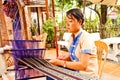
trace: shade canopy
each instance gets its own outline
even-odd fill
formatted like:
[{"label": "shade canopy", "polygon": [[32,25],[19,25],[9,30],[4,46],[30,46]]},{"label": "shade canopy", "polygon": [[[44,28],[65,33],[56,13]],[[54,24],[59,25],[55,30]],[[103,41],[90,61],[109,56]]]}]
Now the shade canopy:
[{"label": "shade canopy", "polygon": [[120,5],[120,0],[88,0],[95,4],[100,4],[107,5],[111,5],[115,6]]}]

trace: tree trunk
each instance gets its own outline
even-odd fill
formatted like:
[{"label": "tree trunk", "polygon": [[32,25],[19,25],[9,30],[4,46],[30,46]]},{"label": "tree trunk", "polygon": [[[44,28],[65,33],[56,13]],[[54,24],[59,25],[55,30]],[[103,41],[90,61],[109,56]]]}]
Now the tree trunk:
[{"label": "tree trunk", "polygon": [[105,26],[107,19],[107,5],[101,5],[101,11],[100,24],[100,30],[101,38],[105,38],[106,36],[105,37],[106,32],[105,34],[106,28],[106,26]]}]

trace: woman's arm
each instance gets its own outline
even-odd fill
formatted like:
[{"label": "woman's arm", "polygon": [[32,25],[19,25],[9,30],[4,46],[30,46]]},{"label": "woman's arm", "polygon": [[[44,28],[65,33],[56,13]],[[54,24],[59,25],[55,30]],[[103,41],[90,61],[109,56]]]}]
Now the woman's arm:
[{"label": "woman's arm", "polygon": [[89,59],[91,55],[86,53],[82,54],[80,57],[80,61],[78,62],[67,61],[56,59],[54,59],[50,60],[50,64],[51,63],[58,66],[63,66],[64,67],[65,66],[70,69],[77,70],[81,70],[85,71],[87,67]]}]

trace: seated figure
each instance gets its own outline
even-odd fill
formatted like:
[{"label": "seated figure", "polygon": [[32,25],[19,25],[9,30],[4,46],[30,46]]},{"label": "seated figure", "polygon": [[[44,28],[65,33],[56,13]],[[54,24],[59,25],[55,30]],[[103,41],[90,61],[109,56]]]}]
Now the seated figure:
[{"label": "seated figure", "polygon": [[[4,51],[12,48],[12,47],[7,45],[5,46],[0,48],[0,78],[2,78],[5,74],[6,70],[7,72],[7,67],[13,65],[15,63],[13,63],[13,59],[11,55],[4,52]],[[10,62],[9,60],[10,58]],[[5,78],[4,80],[6,80]],[[11,63],[12,62],[12,65]],[[12,60],[12,61],[11,61],[11,60]]]}]

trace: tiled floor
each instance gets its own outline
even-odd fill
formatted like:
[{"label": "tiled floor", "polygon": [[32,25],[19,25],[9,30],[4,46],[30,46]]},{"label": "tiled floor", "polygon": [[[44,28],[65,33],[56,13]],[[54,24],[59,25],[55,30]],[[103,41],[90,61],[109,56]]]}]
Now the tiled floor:
[{"label": "tiled floor", "polygon": [[[107,62],[105,65],[104,72],[102,78],[102,80],[120,80],[120,65]],[[54,49],[49,49],[51,50],[46,50],[46,53],[45,58],[49,59],[54,58],[56,58],[56,50]],[[6,75],[9,77],[9,80],[14,80],[14,72],[10,72]],[[30,79],[33,80],[46,80],[44,76],[43,78],[38,78],[40,79],[36,78],[38,79]],[[64,51],[59,51],[59,53],[67,53]],[[0,80],[1,80],[1,79],[0,78]]]},{"label": "tiled floor", "polygon": [[120,77],[115,76],[107,73],[103,73],[102,80],[120,80]]}]

